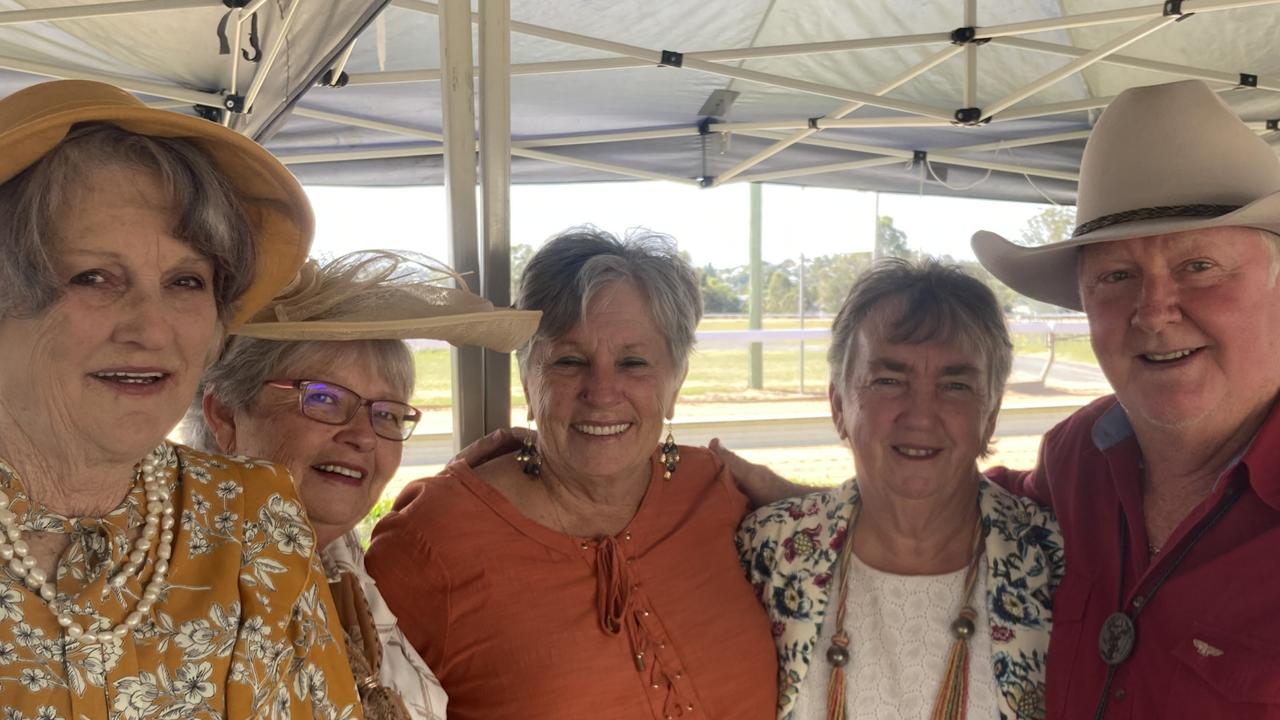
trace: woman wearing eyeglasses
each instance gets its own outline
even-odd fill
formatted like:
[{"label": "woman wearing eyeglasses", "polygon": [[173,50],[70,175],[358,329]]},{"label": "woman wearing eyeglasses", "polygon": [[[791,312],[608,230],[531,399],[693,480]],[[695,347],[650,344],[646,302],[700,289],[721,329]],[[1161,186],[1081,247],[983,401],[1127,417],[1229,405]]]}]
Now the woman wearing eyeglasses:
[{"label": "woman wearing eyeglasses", "polygon": [[472,293],[443,284],[456,278],[452,271],[428,259],[377,250],[344,256],[322,266],[309,261],[295,282],[237,333],[205,376],[204,390],[188,421],[193,444],[213,450],[268,459],[289,468],[316,533],[316,538],[347,638],[347,649],[367,717],[444,719],[446,696],[435,677],[396,627],[396,620],[363,568],[363,553],[352,529],[371,509],[400,464],[404,441],[411,435],[422,414],[408,403],[414,388],[414,357],[402,338],[432,338],[508,351],[523,343],[538,325],[537,312],[498,310]]}]

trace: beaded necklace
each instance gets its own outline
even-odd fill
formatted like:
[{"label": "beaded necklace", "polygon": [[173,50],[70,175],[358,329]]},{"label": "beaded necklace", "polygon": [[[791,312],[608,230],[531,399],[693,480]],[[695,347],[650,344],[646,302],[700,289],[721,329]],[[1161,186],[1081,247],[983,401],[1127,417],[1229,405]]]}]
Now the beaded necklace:
[{"label": "beaded necklace", "polygon": [[116,589],[122,589],[130,578],[139,573],[149,550],[158,540],[157,555],[150,578],[132,611],[116,627],[93,631],[82,626],[73,614],[71,600],[57,594],[56,578],[50,579],[46,572],[36,566],[36,559],[30,555],[30,546],[22,537],[22,531],[16,515],[9,507],[9,495],[0,489],[0,560],[7,562],[8,574],[47,603],[69,639],[86,644],[103,643],[120,644],[132,629],[137,627],[159,598],[168,572],[174,536],[174,507],[170,491],[163,479],[163,469],[166,465],[166,446],[162,444],[146,456],[139,465],[146,502],[146,509],[142,533],[132,548],[124,547],[124,554],[128,559],[111,576],[107,584]]},{"label": "beaded necklace", "polygon": [[[962,720],[966,717],[968,701],[969,641],[975,632],[976,611],[972,606],[972,599],[985,546],[985,527],[980,512],[974,529],[970,561],[967,567],[962,594],[963,604],[950,628],[954,641],[948,655],[946,669],[929,720]],[[847,720],[847,711],[845,693],[845,667],[851,658],[849,649],[851,641],[845,622],[847,608],[849,568],[854,529],[861,510],[861,501],[853,501],[843,546],[838,559],[840,590],[836,612],[835,624],[836,630],[826,654],[827,660],[832,666],[828,690],[826,720]]]}]

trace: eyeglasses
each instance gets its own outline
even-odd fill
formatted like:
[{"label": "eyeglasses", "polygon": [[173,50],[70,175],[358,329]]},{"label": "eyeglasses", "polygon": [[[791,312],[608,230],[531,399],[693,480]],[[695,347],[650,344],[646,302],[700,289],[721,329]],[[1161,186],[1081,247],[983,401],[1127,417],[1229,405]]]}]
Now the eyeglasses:
[{"label": "eyeglasses", "polygon": [[391,400],[367,400],[348,388],[330,382],[307,380],[272,380],[263,384],[282,389],[295,389],[299,391],[299,410],[304,416],[322,423],[333,425],[343,425],[350,421],[362,407],[368,405],[371,425],[376,435],[390,440],[403,441],[408,440],[421,417],[421,411],[407,404]]}]

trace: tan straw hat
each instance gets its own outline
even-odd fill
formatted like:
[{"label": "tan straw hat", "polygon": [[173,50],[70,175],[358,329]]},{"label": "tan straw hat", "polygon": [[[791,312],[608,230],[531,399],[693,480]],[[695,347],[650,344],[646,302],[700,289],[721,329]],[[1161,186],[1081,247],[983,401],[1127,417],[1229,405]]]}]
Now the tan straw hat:
[{"label": "tan straw hat", "polygon": [[257,143],[217,123],[169,111],[150,108],[129,93],[108,84],[79,80],[60,80],[27,87],[0,100],[0,184],[9,181],[57,146],[77,123],[94,122],[109,124],[140,135],[181,138],[201,148],[240,196],[255,232],[257,262],[252,284],[239,300],[239,310],[232,324],[238,324],[268,302],[292,278],[306,258],[312,238],[314,222],[309,202],[297,180],[279,161]]},{"label": "tan straw hat", "polygon": [[1102,113],[1085,147],[1081,165],[1077,209],[1077,227],[1070,239],[1037,247],[1020,247],[991,232],[981,231],[972,236],[972,248],[984,267],[1014,290],[1035,299],[1081,310],[1075,266],[1079,247],[1087,244],[1226,226],[1253,227],[1280,234],[1280,161],[1274,151],[1241,121],[1233,111],[1203,81],[1191,80],[1125,90]]},{"label": "tan straw hat", "polygon": [[439,339],[458,345],[479,345],[504,353],[522,346],[537,329],[541,312],[496,308],[488,301],[468,291],[462,278],[448,266],[425,256],[399,251],[373,250],[347,254],[322,265],[311,259],[301,268],[296,279],[274,300],[233,333],[243,336],[282,341],[306,340]]}]

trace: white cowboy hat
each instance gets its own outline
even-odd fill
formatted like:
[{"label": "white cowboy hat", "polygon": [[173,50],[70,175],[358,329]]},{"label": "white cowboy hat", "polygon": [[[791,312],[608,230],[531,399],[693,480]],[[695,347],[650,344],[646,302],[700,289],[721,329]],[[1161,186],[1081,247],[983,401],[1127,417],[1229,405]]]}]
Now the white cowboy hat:
[{"label": "white cowboy hat", "polygon": [[1082,309],[1076,274],[1077,249],[1086,244],[1226,226],[1252,227],[1280,234],[1280,158],[1202,81],[1192,80],[1124,90],[1102,113],[1086,145],[1082,159],[1077,204],[1077,226],[1070,239],[1037,247],[1018,246],[991,232],[980,231],[972,236],[972,248],[983,266],[1009,287],[1031,298],[1078,310]]},{"label": "white cowboy hat", "polygon": [[309,259],[292,283],[245,324],[232,331],[234,335],[281,341],[401,339],[424,338],[445,340],[456,346],[479,345],[504,353],[517,349],[537,330],[541,312],[495,308],[491,302],[468,291],[462,278],[448,266],[423,255],[384,250],[370,250],[343,255],[323,265]]}]

